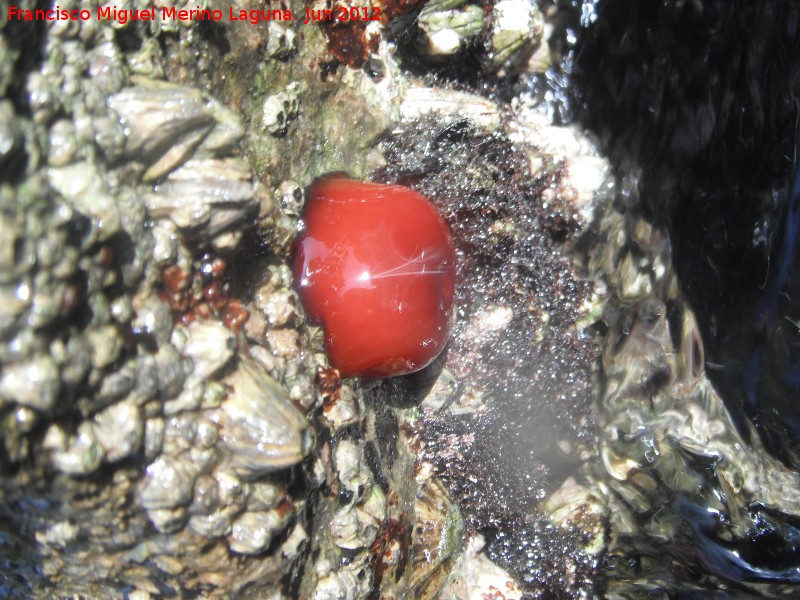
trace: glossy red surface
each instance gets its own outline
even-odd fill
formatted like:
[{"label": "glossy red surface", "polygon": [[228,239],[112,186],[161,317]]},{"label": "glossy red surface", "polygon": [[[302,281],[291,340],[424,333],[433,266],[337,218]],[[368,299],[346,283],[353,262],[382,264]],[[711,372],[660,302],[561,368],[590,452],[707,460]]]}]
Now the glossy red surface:
[{"label": "glossy red surface", "polygon": [[384,377],[409,373],[427,366],[441,351],[446,343],[454,290],[455,254],[447,225],[430,202],[417,192],[401,186],[359,182],[340,176],[330,176],[313,184],[301,218],[305,228],[295,241],[294,275],[309,319],[322,325],[325,332],[325,348],[331,364],[340,370],[342,376]]}]

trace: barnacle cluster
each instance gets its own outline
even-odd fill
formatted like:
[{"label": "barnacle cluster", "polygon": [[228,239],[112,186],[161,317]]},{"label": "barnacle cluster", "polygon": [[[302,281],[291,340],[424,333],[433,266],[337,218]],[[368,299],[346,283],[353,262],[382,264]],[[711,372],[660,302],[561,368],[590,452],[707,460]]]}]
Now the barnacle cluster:
[{"label": "barnacle cluster", "polygon": [[544,24],[543,18],[536,4],[522,0],[503,0],[493,4],[488,12],[478,3],[471,3],[465,0],[434,0],[425,4],[417,19],[416,51],[426,60],[435,64],[453,63],[470,53],[475,53],[486,72],[501,78],[528,69],[530,60],[542,40]]},{"label": "barnacle cluster", "polygon": [[[304,336],[293,327],[291,276],[278,265],[267,265],[258,293],[244,298],[236,269],[227,267],[225,257],[235,256],[244,232],[257,222],[280,232],[280,217],[271,192],[258,183],[240,150],[245,131],[240,116],[198,87],[164,81],[165,71],[186,66],[191,28],[147,32],[141,24],[117,30],[117,24],[92,20],[55,22],[31,41],[32,24],[3,24],[3,166],[0,202],[6,245],[0,265],[3,313],[0,325],[0,386],[2,495],[3,514],[21,508],[8,532],[17,549],[2,558],[19,577],[4,585],[7,593],[27,595],[57,581],[60,593],[79,592],[108,597],[124,586],[145,595],[215,587],[236,591],[255,582],[273,584],[290,569],[305,541],[304,498],[290,488],[303,474],[296,469],[316,443],[305,412],[315,405],[313,356],[301,356]],[[44,60],[39,64],[24,59],[34,43],[42,43]],[[257,555],[244,571],[235,563],[242,555]],[[187,49],[172,55],[164,49],[171,44]],[[199,79],[205,65],[194,63]]]}]

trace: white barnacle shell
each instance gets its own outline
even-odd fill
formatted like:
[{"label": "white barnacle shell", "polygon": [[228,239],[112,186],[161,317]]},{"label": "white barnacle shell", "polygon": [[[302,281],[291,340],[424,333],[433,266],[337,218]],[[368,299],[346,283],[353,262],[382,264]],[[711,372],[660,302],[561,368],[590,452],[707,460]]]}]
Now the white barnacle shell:
[{"label": "white barnacle shell", "polygon": [[0,398],[42,411],[48,411],[54,408],[56,404],[60,385],[58,369],[51,357],[43,354],[34,357],[28,361],[6,366],[0,378]]},{"label": "white barnacle shell", "polygon": [[363,446],[351,440],[344,439],[339,442],[334,452],[334,459],[339,478],[344,487],[349,491],[359,500],[370,493],[373,483],[371,471],[366,467]]},{"label": "white barnacle shell", "polygon": [[314,593],[313,600],[328,600],[332,599],[341,600],[356,600],[366,595],[365,592],[370,589],[371,582],[370,571],[366,570],[367,576],[364,577],[366,583],[358,578],[357,569],[353,568],[343,568],[336,570],[332,570],[319,577]]},{"label": "white barnacle shell", "polygon": [[382,523],[386,516],[386,503],[385,498],[380,488],[374,487],[371,493],[362,503],[355,505],[348,505],[337,511],[329,525],[332,539],[338,547],[350,550],[369,547],[375,540],[381,528]]},{"label": "white barnacle shell", "polygon": [[441,591],[462,548],[464,537],[464,523],[459,510],[452,500],[443,483],[437,477],[431,477],[421,484],[417,492],[414,504],[415,525],[412,543],[410,583],[417,598],[438,598]]},{"label": "white barnacle shell", "polygon": [[115,403],[94,416],[94,433],[98,442],[105,452],[105,459],[109,462],[117,461],[132,455],[138,450],[141,445],[144,434],[144,418],[141,408],[131,401]]},{"label": "white barnacle shell", "polygon": [[45,435],[43,445],[50,453],[50,457],[55,467],[62,472],[71,475],[85,475],[94,471],[99,467],[103,457],[103,451],[96,439],[91,422],[83,421],[78,427],[76,432],[70,436],[59,424],[52,424]]},{"label": "white barnacle shell", "polygon": [[133,158],[149,167],[143,177],[147,180],[155,180],[170,172],[189,158],[214,126],[215,121],[202,93],[197,89],[138,78],[137,85],[122,90],[108,99],[108,107],[119,116],[120,124],[125,134],[123,157]]},{"label": "white barnacle shell", "polygon": [[[516,143],[529,148],[528,155],[532,172],[538,175],[555,165],[559,165],[564,177],[558,192],[573,208],[580,220],[582,229],[586,230],[602,213],[617,188],[610,163],[599,151],[596,144],[586,133],[574,126],[553,126],[546,115],[539,114],[534,107],[518,103],[514,109],[514,118],[506,126],[506,131],[511,139]],[[609,234],[608,239],[616,239]]]},{"label": "white barnacle shell", "polygon": [[286,58],[295,53],[297,49],[296,34],[293,29],[283,26],[271,20],[268,24],[268,31],[269,35],[267,45],[267,53],[270,57],[277,58]]},{"label": "white barnacle shell", "polygon": [[630,252],[628,252],[620,263],[614,281],[618,288],[617,293],[621,301],[626,304],[631,305],[642,300],[650,295],[652,291],[652,286],[649,274],[649,269],[643,268],[639,265]]},{"label": "white barnacle shell", "polygon": [[465,5],[464,0],[436,0],[427,4],[420,14],[417,21],[418,30],[417,45],[421,53],[431,61],[439,61],[454,56],[475,39],[481,32],[483,21],[483,11],[478,5]]},{"label": "white barnacle shell", "polygon": [[151,463],[147,468],[145,477],[139,489],[139,495],[143,506],[149,511],[160,509],[171,509],[188,504],[191,500],[195,480],[197,476],[194,465],[190,464],[186,461],[167,456],[161,456]]},{"label": "white barnacle shell", "polygon": [[522,590],[511,575],[506,571],[492,562],[482,550],[485,542],[482,536],[477,535],[468,539],[461,555],[458,559],[445,586],[437,597],[443,600],[460,600],[466,598],[493,598],[497,600],[520,600],[523,596]]},{"label": "white barnacle shell", "polygon": [[459,91],[428,87],[415,87],[408,90],[404,96],[400,107],[401,115],[404,120],[413,120],[428,114],[433,114],[445,123],[457,122],[467,119],[476,126],[490,130],[495,130],[501,126],[501,114],[500,107],[495,103],[479,96]]},{"label": "white barnacle shell", "polygon": [[578,528],[583,532],[582,543],[582,550],[591,555],[595,555],[602,551],[607,546],[606,531],[606,523],[608,515],[607,507],[598,495],[585,487],[577,483],[572,478],[568,478],[544,503],[544,509],[554,524],[566,530],[573,528]]},{"label": "white barnacle shell", "polygon": [[326,403],[323,413],[323,416],[330,425],[333,431],[337,431],[358,421],[360,413],[359,405],[355,394],[352,387],[346,384],[340,386],[338,397],[333,399],[330,403]]},{"label": "white barnacle shell", "polygon": [[35,537],[38,543],[46,547],[51,547],[66,548],[77,538],[81,528],[67,520],[57,522],[48,527],[44,531],[35,531]]},{"label": "white barnacle shell", "polygon": [[90,217],[93,223],[92,235],[96,237],[90,241],[102,241],[106,240],[119,231],[122,226],[120,211],[115,199],[108,190],[96,166],[87,161],[82,161],[58,168],[49,168],[48,173],[48,179],[51,186],[60,193],[71,207]]},{"label": "white barnacle shell", "polygon": [[265,99],[262,110],[263,112],[263,125],[266,130],[273,135],[277,136],[282,134],[286,131],[289,121],[297,117],[299,111],[300,85],[296,82],[291,82],[284,90],[270,96]]},{"label": "white barnacle shell", "polygon": [[231,533],[229,537],[229,544],[232,551],[244,554],[255,554],[263,551],[268,547],[275,536],[283,532],[293,516],[293,512],[282,507],[262,512],[252,511],[246,512],[239,516],[233,524]]},{"label": "white barnacle shell", "polygon": [[504,70],[514,67],[528,56],[539,43],[542,37],[543,29],[543,18],[535,4],[526,0],[501,0],[493,5],[490,36],[488,61],[491,68],[498,71],[502,75]]},{"label": "white barnacle shell", "polygon": [[[48,162],[51,167],[63,167],[70,164],[79,151],[79,143],[75,131],[75,127],[71,120],[62,119],[55,122],[49,130],[49,143]],[[0,155],[4,154],[4,149],[8,142],[2,141],[0,144]],[[1,112],[4,105],[0,105]],[[0,140],[4,140],[1,136]]]},{"label": "white barnacle shell", "polygon": [[284,92],[280,92],[270,96],[265,101],[263,105],[263,127],[270,133],[274,135],[278,135],[285,131],[288,121],[288,97]]},{"label": "white barnacle shell", "polygon": [[295,181],[290,180],[286,180],[279,185],[276,191],[276,195],[280,200],[281,207],[287,215],[294,216],[299,216],[305,203],[305,193],[303,187]]},{"label": "white barnacle shell", "polygon": [[151,216],[158,218],[167,218],[180,228],[195,230],[201,228],[210,236],[214,236],[241,220],[257,206],[256,187],[249,167],[243,159],[235,157],[220,159],[191,159],[155,187],[153,192],[145,195],[145,202]]},{"label": "white barnacle shell", "polygon": [[191,323],[185,327],[187,337],[184,353],[191,358],[194,366],[194,375],[200,379],[204,379],[212,376],[227,363],[233,354],[235,342],[232,332],[218,321],[206,320],[199,320]]},{"label": "white barnacle shell", "polygon": [[230,463],[238,474],[245,477],[252,477],[271,472],[296,464],[306,456],[312,445],[312,439],[306,418],[292,403],[287,392],[262,370],[254,360],[246,356],[242,356],[236,369],[223,380],[229,391],[227,399],[222,403],[220,417],[220,436],[231,452]]}]

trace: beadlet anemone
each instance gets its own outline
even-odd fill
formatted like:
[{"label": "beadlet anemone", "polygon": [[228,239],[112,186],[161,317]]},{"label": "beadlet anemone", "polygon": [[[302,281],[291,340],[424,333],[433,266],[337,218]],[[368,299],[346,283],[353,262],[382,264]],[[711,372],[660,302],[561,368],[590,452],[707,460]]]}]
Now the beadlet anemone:
[{"label": "beadlet anemone", "polygon": [[447,225],[430,202],[420,194],[406,187],[355,181],[339,173],[320,179],[311,186],[308,200],[301,217],[301,232],[295,241],[294,276],[309,319],[322,325],[325,333],[325,350],[331,362],[344,376],[386,377],[410,373],[426,367],[438,356],[446,344],[454,292],[455,252]]}]

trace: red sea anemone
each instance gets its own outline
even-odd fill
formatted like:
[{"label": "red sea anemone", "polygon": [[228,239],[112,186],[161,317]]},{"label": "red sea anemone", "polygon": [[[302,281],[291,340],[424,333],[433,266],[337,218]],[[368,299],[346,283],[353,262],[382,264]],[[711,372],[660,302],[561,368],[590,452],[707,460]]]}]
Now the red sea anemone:
[{"label": "red sea anemone", "polygon": [[445,347],[454,292],[455,252],[447,225],[430,202],[420,194],[406,187],[354,181],[342,175],[333,175],[319,180],[309,189],[308,200],[301,217],[303,229],[295,241],[294,275],[309,319],[322,325],[325,333],[325,348],[331,364],[340,370],[342,376],[386,377],[410,373],[429,365]]}]

